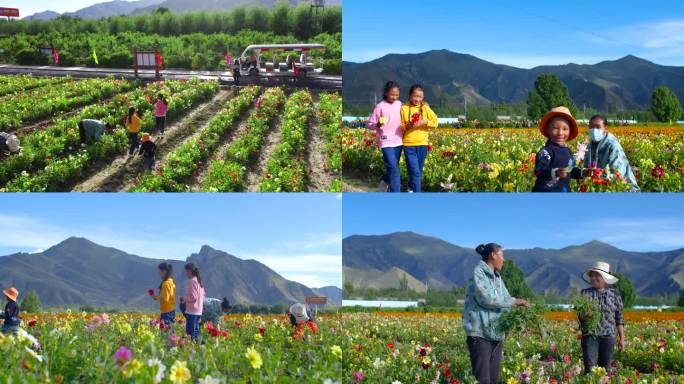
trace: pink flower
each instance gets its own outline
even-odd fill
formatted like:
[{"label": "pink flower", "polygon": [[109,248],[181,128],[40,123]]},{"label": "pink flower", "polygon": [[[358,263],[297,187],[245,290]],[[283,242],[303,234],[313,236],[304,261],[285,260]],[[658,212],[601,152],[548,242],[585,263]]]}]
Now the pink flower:
[{"label": "pink flower", "polygon": [[558,352],[557,351],[557,345],[556,343],[552,341],[550,345],[550,350],[554,353]]},{"label": "pink flower", "polygon": [[357,383],[362,381],[365,379],[365,375],[360,371],[354,371],[352,375]]},{"label": "pink flower", "polygon": [[129,361],[132,359],[132,352],[124,346],[121,346],[115,353],[115,361],[117,362],[117,366],[121,367],[120,366]]}]

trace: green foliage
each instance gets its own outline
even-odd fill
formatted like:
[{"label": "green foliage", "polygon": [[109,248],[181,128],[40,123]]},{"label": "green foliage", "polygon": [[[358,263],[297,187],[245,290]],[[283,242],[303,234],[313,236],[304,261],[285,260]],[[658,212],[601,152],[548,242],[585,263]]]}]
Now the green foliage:
[{"label": "green foliage", "polygon": [[578,296],[573,302],[573,308],[577,315],[583,330],[589,334],[594,334],[597,332],[601,319],[601,312],[597,301],[593,300],[586,296]]},{"label": "green foliage", "polygon": [[682,116],[682,109],[678,98],[667,86],[661,86],[656,88],[653,92],[651,100],[651,109],[654,116],[661,122],[671,122],[677,120]]},{"label": "green foliage", "polygon": [[636,291],[630,279],[622,273],[617,272],[612,274],[618,278],[618,282],[613,286],[618,290],[620,294],[625,308],[629,308],[633,306],[635,302],[636,298]]},{"label": "green foliage", "polygon": [[562,106],[568,107],[575,116],[577,112],[577,110],[569,95],[568,88],[559,78],[552,74],[542,74],[536,80],[534,86],[534,90],[530,91],[528,95],[527,106],[527,116],[533,119],[540,119],[546,112],[555,107]]},{"label": "green foliage", "polygon": [[525,281],[525,277],[523,272],[512,260],[508,259],[504,261],[504,265],[501,271],[501,277],[511,295],[516,298],[524,298],[529,299],[534,297],[534,294]]},{"label": "green foliage", "polygon": [[534,305],[529,308],[521,306],[515,307],[510,310],[505,312],[501,317],[499,321],[499,328],[508,335],[512,333],[520,335],[528,334],[531,332],[536,334],[543,339],[546,338],[546,333],[544,325],[545,321],[544,316],[545,307],[541,305]]},{"label": "green foliage", "polygon": [[23,298],[20,303],[20,307],[23,312],[31,313],[35,313],[40,312],[42,308],[42,304],[37,293],[34,291],[29,291]]}]

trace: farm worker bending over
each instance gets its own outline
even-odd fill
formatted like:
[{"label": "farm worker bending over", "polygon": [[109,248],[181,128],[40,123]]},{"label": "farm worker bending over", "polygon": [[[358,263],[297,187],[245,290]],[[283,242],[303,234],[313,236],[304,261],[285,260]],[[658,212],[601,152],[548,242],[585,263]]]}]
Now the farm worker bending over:
[{"label": "farm worker bending over", "polygon": [[224,314],[230,312],[231,308],[230,303],[228,299],[224,297],[223,299],[211,298],[204,298],[202,317],[200,323],[203,324],[207,322],[211,322],[215,326],[221,324]]},{"label": "farm worker bending over", "polygon": [[600,322],[595,334],[590,334],[583,318],[579,318],[582,331],[581,343],[585,373],[590,373],[593,366],[598,365],[609,371],[612,360],[613,350],[616,343],[616,334],[620,337],[617,344],[618,351],[623,351],[625,346],[623,303],[619,292],[615,289],[607,286],[617,283],[618,279],[609,273],[610,269],[609,264],[604,262],[596,262],[582,274],[582,279],[592,286],[582,290],[580,294],[598,302],[601,315]]},{"label": "farm worker bending over", "polygon": [[7,303],[2,314],[0,314],[0,318],[5,319],[2,328],[2,333],[4,334],[11,333],[16,335],[18,331],[20,322],[19,315],[19,307],[17,303],[18,291],[15,287],[11,287],[3,290],[3,294],[7,297]]},{"label": "farm worker bending over", "polygon": [[109,123],[105,123],[104,121],[92,119],[83,119],[78,123],[79,131],[79,135],[81,146],[85,146],[87,142],[99,141],[102,135],[106,131],[111,131],[114,127]]},{"label": "farm worker bending over", "polygon": [[295,328],[293,339],[300,339],[303,337],[305,329],[308,326],[311,331],[315,334],[319,332],[310,309],[305,304],[299,303],[294,303],[289,309],[288,314],[291,323]]},{"label": "farm worker bending over", "polygon": [[7,154],[11,154],[20,152],[21,148],[20,146],[20,142],[16,135],[4,132],[0,132],[0,158],[4,158]]},{"label": "farm worker bending over", "polygon": [[143,133],[142,144],[140,147],[139,154],[142,157],[144,165],[147,170],[152,170],[155,164],[155,160],[156,144],[151,140],[151,136],[147,133]]},{"label": "farm worker bending over", "polygon": [[[624,180],[632,185],[634,191],[638,191],[639,187],[635,176],[626,155],[617,138],[608,131],[608,121],[603,115],[594,115],[589,122],[589,134],[591,141],[584,158],[584,167],[590,169],[604,169],[608,167],[612,173],[618,172]],[[592,174],[585,173],[583,176],[588,176]]]},{"label": "farm worker bending over", "polygon": [[138,136],[142,122],[139,116],[135,107],[130,107],[125,121],[125,125],[128,131],[128,136],[130,145],[129,150],[129,157],[133,156],[135,151],[139,146],[139,138]]},{"label": "farm worker bending over", "polygon": [[500,363],[503,356],[503,342],[505,335],[499,328],[499,319],[504,312],[515,306],[522,306],[529,307],[527,300],[512,298],[499,274],[504,264],[504,254],[501,245],[490,243],[485,245],[481,244],[475,249],[482,259],[475,268],[467,286],[466,296],[463,317],[463,325],[467,338],[467,345],[470,356],[472,374],[476,377],[479,384],[498,384],[500,377]]}]

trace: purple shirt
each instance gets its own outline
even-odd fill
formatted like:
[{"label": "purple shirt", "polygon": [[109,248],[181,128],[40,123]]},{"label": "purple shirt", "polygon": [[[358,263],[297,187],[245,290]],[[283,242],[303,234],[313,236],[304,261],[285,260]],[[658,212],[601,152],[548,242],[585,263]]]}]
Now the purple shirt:
[{"label": "purple shirt", "polygon": [[[401,119],[401,109],[402,103],[398,100],[391,104],[384,100],[378,103],[369,119],[368,125],[369,129],[375,129],[378,135],[377,145],[381,148],[390,147],[395,147],[403,145],[403,135]],[[377,126],[382,117],[385,123],[379,127]]]}]

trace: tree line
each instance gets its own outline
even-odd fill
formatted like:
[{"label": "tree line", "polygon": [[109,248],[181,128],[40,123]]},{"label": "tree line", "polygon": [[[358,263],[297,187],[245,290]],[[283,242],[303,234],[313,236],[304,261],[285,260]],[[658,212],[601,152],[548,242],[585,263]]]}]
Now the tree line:
[{"label": "tree line", "polygon": [[78,17],[64,16],[50,20],[24,20],[14,21],[0,20],[0,35],[9,35],[24,34],[31,35],[61,33],[59,34],[103,34],[116,35],[123,32],[139,32],[150,35],[175,36],[197,33],[210,34],[220,33],[236,34],[244,30],[267,32],[277,35],[289,35],[300,39],[307,40],[321,33],[333,34],[342,32],[342,9],[338,6],[322,8],[315,18],[308,4],[303,3],[297,6],[290,6],[286,1],[282,1],[270,10],[263,6],[239,6],[229,11],[217,12],[200,11],[196,12],[176,13],[162,7],[150,14],[115,16],[98,19],[82,19]]}]

